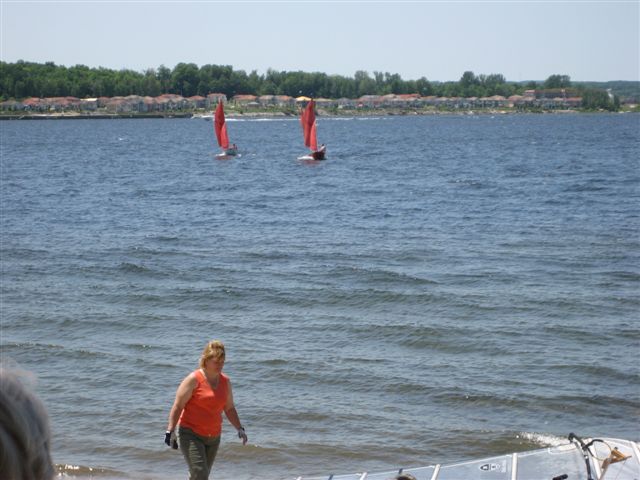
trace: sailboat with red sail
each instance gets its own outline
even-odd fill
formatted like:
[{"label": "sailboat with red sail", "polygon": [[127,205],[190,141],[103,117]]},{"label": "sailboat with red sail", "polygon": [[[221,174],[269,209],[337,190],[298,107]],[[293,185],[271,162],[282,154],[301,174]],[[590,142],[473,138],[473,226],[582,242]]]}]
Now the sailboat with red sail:
[{"label": "sailboat with red sail", "polygon": [[226,124],[223,104],[221,100],[217,106],[214,116],[214,128],[218,144],[224,151],[216,155],[217,158],[224,158],[233,157],[238,154],[237,146],[234,144],[230,144]]},{"label": "sailboat with red sail", "polygon": [[325,160],[326,147],[323,143],[318,149],[317,138],[317,124],[315,114],[315,102],[312,98],[308,103],[301,116],[301,122],[303,133],[304,145],[308,147],[311,151],[309,154],[298,158],[300,160]]}]

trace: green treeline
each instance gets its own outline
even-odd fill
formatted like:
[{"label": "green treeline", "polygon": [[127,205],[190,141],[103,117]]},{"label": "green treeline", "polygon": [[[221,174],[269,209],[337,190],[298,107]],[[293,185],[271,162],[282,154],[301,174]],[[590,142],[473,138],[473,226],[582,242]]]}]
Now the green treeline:
[{"label": "green treeline", "polygon": [[363,95],[418,93],[422,96],[434,95],[443,96],[488,96],[496,94],[508,96],[522,90],[521,86],[507,83],[502,75],[476,76],[471,72],[466,72],[460,82],[433,84],[425,78],[417,80],[405,81],[397,74],[374,72],[373,77],[363,71],[356,72],[353,78],[316,72],[280,72],[269,69],[265,75],[258,75],[255,70],[248,74],[242,70],[234,70],[231,66],[215,65],[202,65],[180,63],[172,70],[164,66],[141,73],[130,70],[114,70],[77,65],[72,67],[58,66],[51,62],[41,64],[20,61],[12,64],[1,61],[0,95],[5,99],[10,98],[72,96],[79,98],[125,96],[129,95],[156,96],[166,93],[179,94],[186,97],[211,93],[224,93],[229,98],[237,94],[307,96],[318,98],[357,98]]},{"label": "green treeline", "polygon": [[535,82],[521,83],[507,82],[502,74],[476,75],[470,71],[464,72],[459,81],[443,82],[431,82],[423,77],[417,80],[403,80],[398,74],[358,71],[351,77],[314,72],[310,73],[300,71],[280,72],[271,69],[261,76],[254,70],[250,74],[227,65],[204,65],[200,67],[192,63],[181,63],[170,69],[164,66],[140,72],[89,67],[82,65],[67,67],[48,62],[43,64],[21,61],[14,63],[0,62],[0,96],[2,100],[32,97],[57,97],[70,96],[81,98],[137,95],[154,97],[166,93],[178,94],[187,97],[212,93],[224,93],[229,98],[237,94],[305,96],[317,98],[358,98],[364,95],[376,95],[417,93],[422,96],[463,97],[509,96],[523,93],[526,89],[546,88],[550,89],[573,88],[579,97],[590,90],[595,108],[611,108],[612,101],[602,89],[587,89],[578,85],[573,87],[567,75],[553,75],[540,85]]}]

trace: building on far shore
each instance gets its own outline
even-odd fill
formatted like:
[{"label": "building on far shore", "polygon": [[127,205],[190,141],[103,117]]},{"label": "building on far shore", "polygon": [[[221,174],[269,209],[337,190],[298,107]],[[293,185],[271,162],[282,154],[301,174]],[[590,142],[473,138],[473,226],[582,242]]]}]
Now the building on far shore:
[{"label": "building on far shore", "polygon": [[[211,111],[221,101],[238,108],[256,109],[265,108],[293,108],[302,106],[308,101],[308,97],[295,98],[284,95],[260,95],[238,94],[229,99],[222,93],[210,93],[205,96],[194,96],[186,98],[176,94],[165,94],[155,97],[131,95],[126,97],[104,97],[80,99],[73,97],[28,98],[21,100],[11,99],[0,103],[0,111],[10,113],[31,114],[98,113],[102,112],[111,114],[132,113],[156,113],[200,111]],[[513,95],[507,98],[497,95],[489,97],[440,97],[409,94],[364,95],[356,99],[342,98],[338,99],[316,98],[317,108],[345,110],[392,109],[405,110],[409,109],[459,110],[484,109],[519,110],[532,108],[548,110],[579,109],[582,105],[582,98],[570,89],[552,89],[550,90],[527,90],[521,95]]]}]

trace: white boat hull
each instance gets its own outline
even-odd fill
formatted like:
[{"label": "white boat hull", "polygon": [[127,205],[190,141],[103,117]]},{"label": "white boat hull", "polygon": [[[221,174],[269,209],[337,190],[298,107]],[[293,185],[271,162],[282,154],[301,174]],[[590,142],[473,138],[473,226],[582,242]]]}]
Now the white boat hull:
[{"label": "white boat hull", "polygon": [[[589,480],[585,458],[581,448],[574,443],[568,443],[563,445],[536,450],[522,452],[457,463],[408,468],[376,473],[361,472],[351,474],[298,477],[298,480],[392,480],[400,474],[410,474],[417,480],[583,480]],[[587,455],[591,471],[591,480],[640,480],[640,447],[637,442],[619,439],[603,438],[607,445],[597,442],[589,449],[596,455]],[[603,476],[602,460],[609,456],[610,450],[607,446],[618,449],[624,456],[630,456],[627,460],[610,465]]]},{"label": "white boat hull", "polygon": [[225,159],[230,159],[237,158],[241,157],[241,154],[236,154],[238,153],[232,154],[224,153],[220,153],[215,155],[215,158],[218,159],[224,160]]}]

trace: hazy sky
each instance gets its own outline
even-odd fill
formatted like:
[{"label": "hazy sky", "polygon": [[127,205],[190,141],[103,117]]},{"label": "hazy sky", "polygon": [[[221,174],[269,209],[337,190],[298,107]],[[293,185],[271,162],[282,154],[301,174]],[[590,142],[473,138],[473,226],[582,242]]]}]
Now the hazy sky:
[{"label": "hazy sky", "polygon": [[543,80],[553,74],[566,74],[576,81],[640,80],[640,0],[618,1],[245,1],[27,1],[1,0],[1,59],[8,62],[20,60],[116,69],[126,68],[140,71],[164,65],[172,69],[178,63],[231,65],[236,70],[265,72],[269,69],[292,71],[321,72],[352,77],[357,70],[397,73],[405,80],[423,78],[437,81],[458,80],[467,69],[477,74],[501,73],[510,81]]}]

